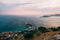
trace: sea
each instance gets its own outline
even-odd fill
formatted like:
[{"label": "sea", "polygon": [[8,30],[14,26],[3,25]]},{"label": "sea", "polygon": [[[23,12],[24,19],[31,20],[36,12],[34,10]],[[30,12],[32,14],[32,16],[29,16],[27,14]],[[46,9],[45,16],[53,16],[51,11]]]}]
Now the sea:
[{"label": "sea", "polygon": [[46,28],[52,27],[56,27],[60,26],[60,16],[56,16],[48,17],[42,17],[38,16],[40,17],[30,16],[23,16],[11,15],[0,15],[0,32],[8,32],[13,31],[11,32],[19,31],[23,31],[27,28],[26,25],[27,24],[31,24],[35,27],[42,27],[40,26],[44,27],[48,27]]}]

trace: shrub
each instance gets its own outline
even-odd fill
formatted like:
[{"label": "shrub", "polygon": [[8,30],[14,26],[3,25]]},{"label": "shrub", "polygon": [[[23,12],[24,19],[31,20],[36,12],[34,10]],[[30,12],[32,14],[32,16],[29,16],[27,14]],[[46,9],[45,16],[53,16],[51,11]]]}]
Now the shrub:
[{"label": "shrub", "polygon": [[38,30],[42,33],[43,33],[47,32],[47,28],[43,27],[39,27]]},{"label": "shrub", "polygon": [[31,33],[26,33],[22,36],[24,36],[24,38],[32,38],[33,36],[33,34]]}]

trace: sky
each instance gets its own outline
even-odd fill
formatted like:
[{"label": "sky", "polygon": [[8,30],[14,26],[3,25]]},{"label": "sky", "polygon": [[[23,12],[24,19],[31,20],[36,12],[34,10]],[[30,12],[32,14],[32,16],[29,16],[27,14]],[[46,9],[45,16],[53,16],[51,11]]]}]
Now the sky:
[{"label": "sky", "polygon": [[60,13],[60,0],[0,0],[0,15],[40,15],[51,14],[55,14]]}]

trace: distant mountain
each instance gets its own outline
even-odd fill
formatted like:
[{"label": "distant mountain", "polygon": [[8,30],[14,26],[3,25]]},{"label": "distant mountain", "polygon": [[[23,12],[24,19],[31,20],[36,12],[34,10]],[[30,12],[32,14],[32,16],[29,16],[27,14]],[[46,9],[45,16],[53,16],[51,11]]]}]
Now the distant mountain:
[{"label": "distant mountain", "polygon": [[60,16],[60,14],[53,14],[49,15],[45,15],[41,17],[47,17],[56,16]]},{"label": "distant mountain", "polygon": [[50,15],[53,16],[60,16],[60,14],[56,14],[54,15]]}]

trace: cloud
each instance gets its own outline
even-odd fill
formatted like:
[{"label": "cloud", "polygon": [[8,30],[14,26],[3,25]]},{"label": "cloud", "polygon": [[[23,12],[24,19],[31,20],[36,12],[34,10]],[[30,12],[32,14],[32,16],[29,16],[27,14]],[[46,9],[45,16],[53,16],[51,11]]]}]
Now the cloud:
[{"label": "cloud", "polygon": [[[26,5],[31,4],[33,3],[20,3],[8,4],[0,3],[0,15],[3,14],[8,14],[13,10],[20,10],[24,9]],[[13,14],[14,14],[14,13],[13,12]]]},{"label": "cloud", "polygon": [[[29,3],[32,3],[31,5],[27,5],[27,6],[29,6],[28,9],[30,8],[30,9],[34,9],[35,8],[35,9],[41,9],[41,8],[51,7],[54,8],[54,7],[60,7],[59,3],[60,4],[60,0],[1,0],[1,3],[4,3],[4,4],[17,4],[18,5],[18,4],[22,4],[23,5],[23,4],[29,4]],[[26,6],[26,5],[25,6]]]},{"label": "cloud", "polygon": [[[57,11],[58,12],[60,11],[60,0],[46,0],[44,1],[44,0],[43,1],[40,0],[39,2],[37,2],[35,4],[32,4],[32,6],[29,7],[27,7],[27,10],[43,11],[42,12],[54,12],[54,11]],[[41,2],[40,1],[41,1]],[[39,2],[40,2],[40,3]]]},{"label": "cloud", "polygon": [[[37,11],[37,14],[38,12],[41,14],[40,12],[47,12],[48,13],[48,12],[53,12],[53,11],[56,11],[59,12],[60,11],[60,0],[2,0],[0,1],[0,13],[4,13],[6,11],[8,13],[8,11],[11,12],[13,10],[14,11],[15,10],[19,11],[19,10],[26,10],[24,12],[28,10],[28,11],[30,11],[30,12],[33,11],[34,12],[34,11]],[[39,12],[39,11],[41,11]],[[17,13],[19,13],[17,12]],[[44,14],[44,13],[43,14]]]},{"label": "cloud", "polygon": [[7,4],[14,3],[18,3],[16,2],[23,3],[31,3],[35,0],[0,0],[2,4],[3,3],[9,3]]},{"label": "cloud", "polygon": [[[53,7],[55,8],[49,7],[45,7],[47,8],[39,8],[41,9],[37,8],[30,8],[29,10],[41,11],[44,12],[58,12],[56,13],[60,12],[60,7]],[[28,9],[27,8],[27,10],[28,10]]]},{"label": "cloud", "polygon": [[40,11],[47,12],[60,12],[60,7],[51,8],[49,7],[47,8],[40,9]]}]

